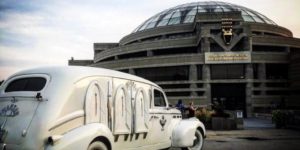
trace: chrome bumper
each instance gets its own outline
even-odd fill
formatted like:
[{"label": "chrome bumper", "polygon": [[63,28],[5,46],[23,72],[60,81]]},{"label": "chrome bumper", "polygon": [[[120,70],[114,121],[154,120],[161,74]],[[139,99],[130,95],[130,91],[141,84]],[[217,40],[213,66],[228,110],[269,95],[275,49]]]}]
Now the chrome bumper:
[{"label": "chrome bumper", "polygon": [[12,144],[0,143],[0,150],[22,150],[22,147],[21,146]]},{"label": "chrome bumper", "polygon": [[0,150],[6,150],[7,148],[6,149],[6,144],[2,143],[0,143]]}]

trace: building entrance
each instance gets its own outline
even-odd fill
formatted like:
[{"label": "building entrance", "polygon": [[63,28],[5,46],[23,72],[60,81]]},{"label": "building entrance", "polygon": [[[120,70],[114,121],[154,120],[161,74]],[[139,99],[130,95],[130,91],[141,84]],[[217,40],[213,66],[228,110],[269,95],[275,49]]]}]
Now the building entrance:
[{"label": "building entrance", "polygon": [[243,112],[244,117],[247,117],[246,111],[245,94],[245,84],[238,84],[226,83],[218,84],[220,83],[216,84],[211,84],[211,90],[212,98],[211,100],[213,104],[216,102],[220,103],[221,105],[222,103],[225,108],[225,110],[242,110]]}]

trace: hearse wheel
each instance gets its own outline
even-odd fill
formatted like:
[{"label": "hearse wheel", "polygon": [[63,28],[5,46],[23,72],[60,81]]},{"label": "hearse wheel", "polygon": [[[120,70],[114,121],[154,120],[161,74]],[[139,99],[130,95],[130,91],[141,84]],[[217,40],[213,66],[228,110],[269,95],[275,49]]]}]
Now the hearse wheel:
[{"label": "hearse wheel", "polygon": [[88,150],[108,150],[107,146],[102,142],[100,141],[96,141],[92,143],[91,143],[88,148]]},{"label": "hearse wheel", "polygon": [[196,130],[195,134],[195,138],[194,143],[192,147],[182,148],[182,150],[201,150],[203,146],[204,140],[203,136],[199,130]]}]

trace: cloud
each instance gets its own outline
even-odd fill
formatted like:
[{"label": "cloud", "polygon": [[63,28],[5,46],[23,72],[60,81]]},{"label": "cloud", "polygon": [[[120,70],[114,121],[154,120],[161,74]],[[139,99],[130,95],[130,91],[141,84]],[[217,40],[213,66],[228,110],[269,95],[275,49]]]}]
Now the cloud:
[{"label": "cloud", "polygon": [[[135,28],[147,19],[156,14],[168,8],[181,4],[195,1],[193,0],[134,0],[130,1],[124,0],[112,0],[108,1],[92,0],[46,0],[42,1],[38,0],[0,0],[0,80],[4,78],[18,70],[34,66],[51,65],[67,65],[67,61],[73,56],[76,59],[93,59],[93,43],[98,42],[117,42],[126,35],[131,33]],[[294,30],[299,31],[299,13],[297,13],[299,1],[293,0],[288,2],[279,0],[253,0],[249,1],[229,0],[229,2],[235,3],[255,10],[271,18],[278,24]],[[286,11],[291,16],[290,19],[283,20]],[[295,35],[300,36],[298,31]],[[282,9],[273,9],[275,7]]]}]

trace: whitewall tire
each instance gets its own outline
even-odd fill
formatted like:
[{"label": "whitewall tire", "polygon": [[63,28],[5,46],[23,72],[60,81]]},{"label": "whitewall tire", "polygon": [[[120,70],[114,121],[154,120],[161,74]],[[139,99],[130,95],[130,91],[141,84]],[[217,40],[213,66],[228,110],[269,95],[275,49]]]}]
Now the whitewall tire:
[{"label": "whitewall tire", "polygon": [[102,142],[98,141],[94,141],[96,142],[91,143],[88,148],[88,150],[108,150],[107,146]]},{"label": "whitewall tire", "polygon": [[195,135],[194,143],[192,147],[182,148],[182,150],[201,150],[203,147],[204,142],[204,138],[202,134],[199,130],[196,130]]}]

